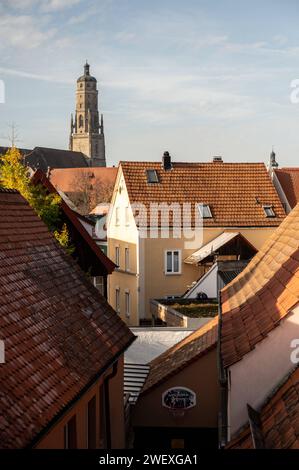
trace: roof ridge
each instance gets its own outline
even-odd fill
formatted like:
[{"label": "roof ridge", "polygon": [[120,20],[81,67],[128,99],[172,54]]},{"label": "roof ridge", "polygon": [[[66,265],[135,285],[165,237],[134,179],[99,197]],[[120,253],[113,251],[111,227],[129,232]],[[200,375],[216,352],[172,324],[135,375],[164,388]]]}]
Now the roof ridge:
[{"label": "roof ridge", "polygon": [[162,356],[170,354],[173,352],[186,346],[195,339],[197,339],[209,331],[215,326],[218,324],[218,315],[211,320],[206,323],[199,328],[194,331],[162,353],[151,361],[150,362],[149,364],[152,365],[159,363],[162,358]]},{"label": "roof ridge", "polygon": [[275,172],[278,171],[282,171],[280,170],[284,171],[286,170],[293,171],[299,171],[299,167],[280,167],[282,168],[277,168],[276,167]]},{"label": "roof ridge", "polygon": [[[216,163],[212,161],[200,161],[196,162],[184,161],[172,161],[172,165],[180,164],[181,165],[212,165],[216,167],[220,166],[220,163]],[[124,160],[120,160],[119,164],[136,164],[140,165],[145,164],[158,164],[162,166],[162,161],[152,161],[148,160],[144,161]],[[261,165],[265,166],[265,163],[260,161],[256,161],[258,162],[221,162],[221,166],[226,165]]]},{"label": "roof ridge", "polygon": [[[207,353],[216,346],[218,335],[210,335],[214,328],[218,328],[218,316],[217,316],[201,327],[167,350],[165,351],[149,363],[150,368],[148,376],[140,393],[146,393],[153,387],[159,385],[162,381],[166,380],[171,376],[197,359],[201,356]],[[207,335],[207,339],[205,343],[199,344],[199,346],[196,350],[191,349],[191,353],[179,357],[179,352],[184,353],[186,348],[195,341],[199,341]],[[167,364],[165,369],[166,359],[172,360],[175,355],[175,359],[174,364]]]},{"label": "roof ridge", "polygon": [[18,190],[14,189],[0,187],[0,193],[5,193],[20,194]]}]

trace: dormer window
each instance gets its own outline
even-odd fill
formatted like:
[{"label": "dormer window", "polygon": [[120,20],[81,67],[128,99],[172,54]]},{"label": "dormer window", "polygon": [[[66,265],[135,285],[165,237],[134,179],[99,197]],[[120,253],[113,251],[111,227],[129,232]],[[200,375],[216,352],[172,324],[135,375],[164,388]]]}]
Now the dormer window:
[{"label": "dormer window", "polygon": [[203,219],[210,218],[212,218],[212,213],[209,205],[205,204],[199,204],[198,207],[200,214]]},{"label": "dormer window", "polygon": [[268,205],[264,205],[263,208],[265,215],[267,218],[271,218],[276,217],[275,211],[274,210],[272,206]]},{"label": "dormer window", "polygon": [[146,172],[147,178],[147,182],[150,183],[159,183],[159,180],[157,172],[155,169],[147,169]]}]

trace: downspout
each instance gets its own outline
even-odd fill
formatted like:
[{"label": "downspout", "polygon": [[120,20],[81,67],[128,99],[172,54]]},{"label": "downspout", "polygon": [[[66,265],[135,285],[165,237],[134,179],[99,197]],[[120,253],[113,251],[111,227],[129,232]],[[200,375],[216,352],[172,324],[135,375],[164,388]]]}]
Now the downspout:
[{"label": "downspout", "polygon": [[222,318],[222,313],[221,292],[218,288],[218,331],[217,354],[218,377],[220,388],[220,408],[218,424],[218,431],[219,447],[222,448],[227,444],[228,438],[228,409],[227,411],[228,403],[228,385],[227,372],[223,365],[221,350],[221,340]]},{"label": "downspout", "polygon": [[110,405],[109,384],[110,380],[114,378],[116,376],[118,368],[118,362],[114,362],[112,372],[105,377],[104,382],[104,389],[105,411],[105,420],[106,442],[106,447],[107,449],[111,449],[111,428],[110,409]]}]

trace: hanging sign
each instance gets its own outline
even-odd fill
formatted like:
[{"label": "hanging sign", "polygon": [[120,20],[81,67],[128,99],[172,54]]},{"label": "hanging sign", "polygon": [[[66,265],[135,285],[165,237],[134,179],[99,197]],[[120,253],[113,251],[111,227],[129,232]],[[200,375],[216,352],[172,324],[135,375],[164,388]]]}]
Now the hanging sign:
[{"label": "hanging sign", "polygon": [[174,387],[165,391],[162,395],[162,406],[172,410],[185,410],[194,407],[196,404],[196,393],[191,390],[187,388],[183,387]]}]

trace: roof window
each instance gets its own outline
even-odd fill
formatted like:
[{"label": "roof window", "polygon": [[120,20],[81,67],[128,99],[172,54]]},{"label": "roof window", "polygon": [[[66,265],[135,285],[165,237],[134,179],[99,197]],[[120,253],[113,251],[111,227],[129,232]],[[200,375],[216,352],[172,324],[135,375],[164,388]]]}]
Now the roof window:
[{"label": "roof window", "polygon": [[198,207],[200,214],[203,219],[208,218],[212,218],[212,213],[209,205],[207,204],[199,204]]},{"label": "roof window", "polygon": [[274,210],[272,206],[270,205],[264,205],[263,208],[265,215],[267,218],[276,217],[275,211]]},{"label": "roof window", "polygon": [[147,178],[147,182],[150,183],[159,183],[159,180],[157,172],[155,169],[147,169],[146,172]]}]

